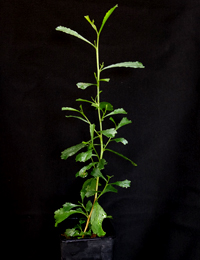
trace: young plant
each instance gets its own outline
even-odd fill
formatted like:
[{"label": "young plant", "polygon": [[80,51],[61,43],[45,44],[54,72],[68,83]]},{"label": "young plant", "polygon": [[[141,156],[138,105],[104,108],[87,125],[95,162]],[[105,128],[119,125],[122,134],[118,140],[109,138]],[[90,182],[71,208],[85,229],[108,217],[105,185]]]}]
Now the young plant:
[{"label": "young plant", "polygon": [[[63,205],[63,207],[55,211],[55,226],[56,226],[73,214],[81,214],[83,218],[81,218],[78,224],[74,228],[65,230],[65,237],[76,237],[80,238],[86,236],[97,236],[101,237],[106,235],[102,227],[102,223],[105,218],[112,218],[106,214],[106,213],[99,203],[99,198],[107,192],[112,192],[117,193],[116,185],[117,186],[124,188],[130,187],[131,180],[112,182],[110,181],[113,176],[103,175],[102,171],[107,163],[104,157],[104,152],[111,152],[121,157],[130,162],[133,166],[137,166],[132,160],[117,152],[109,148],[109,145],[112,141],[126,145],[128,142],[125,138],[121,137],[115,138],[120,128],[131,123],[131,120],[124,116],[119,123],[116,123],[113,116],[120,114],[124,115],[128,113],[122,108],[114,109],[110,103],[100,101],[100,94],[103,92],[100,89],[100,82],[109,82],[111,79],[101,77],[101,73],[105,70],[116,67],[139,68],[144,68],[143,64],[137,61],[135,62],[122,62],[106,66],[102,62],[100,65],[99,52],[99,45],[100,35],[107,20],[118,5],[116,5],[107,12],[103,19],[100,29],[98,30],[93,20],[91,20],[89,16],[84,16],[96,33],[96,40],[92,43],[75,31],[59,25],[56,30],[72,35],[88,43],[94,48],[96,55],[96,72],[94,73],[95,83],[85,83],[81,82],[77,83],[77,88],[84,90],[91,86],[96,86],[96,95],[89,100],[79,98],[75,100],[78,102],[86,102],[90,104],[97,113],[98,121],[98,126],[91,122],[84,112],[81,104],[78,109],[70,107],[63,107],[61,110],[75,112],[75,114],[66,116],[67,117],[73,117],[81,120],[89,126],[90,140],[82,142],[64,150],[61,154],[61,158],[65,160],[70,157],[76,154],[76,162],[87,163],[76,173],[76,177],[86,178],[82,186],[80,193],[81,200],[76,204],[68,202]],[[103,121],[108,119],[113,123],[113,127],[108,129],[103,129]],[[92,196],[94,200],[90,200]],[[82,153],[78,151],[83,150]]]}]

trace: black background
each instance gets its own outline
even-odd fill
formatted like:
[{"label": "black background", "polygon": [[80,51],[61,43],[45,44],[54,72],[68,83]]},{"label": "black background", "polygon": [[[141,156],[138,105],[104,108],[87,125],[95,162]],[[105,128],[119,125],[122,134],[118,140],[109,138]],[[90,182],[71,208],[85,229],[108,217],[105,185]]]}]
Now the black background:
[{"label": "black background", "polygon": [[[53,213],[67,201],[77,203],[82,180],[75,179],[75,173],[80,169],[81,163],[74,164],[74,157],[64,161],[59,158],[61,151],[88,138],[89,134],[86,125],[78,120],[65,118],[66,113],[61,111],[62,106],[79,107],[75,100],[80,97],[85,98],[94,94],[92,86],[84,91],[77,89],[75,83],[82,81],[91,83],[95,69],[95,53],[91,46],[80,40],[54,30],[56,26],[61,25],[74,29],[92,42],[95,38],[94,32],[83,16],[88,15],[100,26],[104,14],[118,2],[119,5],[107,22],[101,35],[100,59],[107,65],[118,62],[139,60],[145,65],[146,69],[112,69],[104,72],[104,77],[111,77],[111,82],[102,84],[102,100],[112,103],[115,108],[122,107],[128,111],[128,117],[134,123],[121,129],[120,135],[129,140],[128,146],[117,144],[112,147],[135,161],[139,165],[135,168],[129,163],[111,154],[107,154],[108,165],[105,173],[110,175],[115,174],[114,180],[130,179],[133,185],[128,189],[120,189],[117,195],[110,193],[100,200],[106,212],[114,217],[113,223],[117,234],[114,253],[114,260],[130,259],[179,260],[200,260],[200,166],[199,151],[200,123],[199,119],[200,55],[200,4],[198,0],[145,1],[139,0],[103,0],[99,1],[85,0],[38,0],[20,1],[6,0],[1,5],[1,62],[0,66],[1,84],[1,129],[2,223],[2,236],[5,243],[6,259],[59,259],[59,248]],[[85,110],[95,122],[90,106],[85,105]]]}]

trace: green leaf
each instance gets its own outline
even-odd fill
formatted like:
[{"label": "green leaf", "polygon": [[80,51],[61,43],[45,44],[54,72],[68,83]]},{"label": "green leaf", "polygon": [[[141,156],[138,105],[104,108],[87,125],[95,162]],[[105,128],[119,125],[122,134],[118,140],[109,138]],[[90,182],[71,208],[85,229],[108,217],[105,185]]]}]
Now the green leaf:
[{"label": "green leaf", "polygon": [[76,173],[76,177],[78,177],[78,176],[83,178],[87,177],[88,173],[87,175],[87,171],[91,168],[96,164],[97,164],[97,162],[93,162],[89,164],[90,165],[85,166],[79,170],[80,171]]},{"label": "green leaf", "polygon": [[117,132],[115,128],[110,128],[112,129],[107,129],[99,132],[101,133],[105,136],[109,138],[111,138],[116,137],[114,136],[118,133]]},{"label": "green leaf", "polygon": [[80,111],[76,109],[69,107],[62,107],[62,111],[67,111],[65,110],[69,111],[73,111],[81,113],[80,112]]},{"label": "green leaf", "polygon": [[65,149],[61,154],[61,159],[67,160],[66,159],[71,156],[72,156],[78,152],[80,150],[86,146],[86,143],[82,143],[78,144],[69,148]]},{"label": "green leaf", "polygon": [[104,79],[100,79],[100,81],[109,82],[110,80],[110,78],[106,78]]},{"label": "green leaf", "polygon": [[94,19],[92,22],[90,19],[88,15],[86,16],[84,16],[87,21],[88,21],[95,31],[97,31],[97,29],[94,23]]},{"label": "green leaf", "polygon": [[115,188],[110,184],[109,183],[103,191],[102,191],[101,195],[102,195],[107,192],[113,192],[117,193],[119,191]]},{"label": "green leaf", "polygon": [[128,124],[132,123],[132,121],[127,119],[127,117],[123,117],[119,124],[117,126],[116,130],[117,130],[121,127]]},{"label": "green leaf", "polygon": [[97,165],[97,167],[101,170],[103,170],[105,165],[107,164],[106,160],[104,159],[100,159]]},{"label": "green leaf", "polygon": [[57,29],[55,30],[63,32],[76,37],[88,43],[94,47],[95,47],[92,43],[85,38],[75,31],[69,28],[63,26],[59,26],[55,28]]},{"label": "green leaf", "polygon": [[64,116],[67,118],[74,118],[82,120],[84,122],[89,124],[89,122],[83,118],[78,116],[68,115],[70,116]]},{"label": "green leaf", "polygon": [[74,228],[70,229],[66,229],[65,231],[65,235],[68,237],[74,237],[79,235],[79,232]]},{"label": "green leaf", "polygon": [[106,232],[105,233],[102,227],[102,223],[103,221],[107,216],[107,215],[105,211],[103,209],[99,204],[97,201],[94,204],[92,213],[91,218],[91,226],[93,233],[100,237],[105,236]]},{"label": "green leaf", "polygon": [[95,124],[90,124],[90,133],[92,144],[93,146],[94,136]]},{"label": "green leaf", "polygon": [[91,101],[79,98],[75,100],[78,101],[91,103],[94,103]]},{"label": "green leaf", "polygon": [[80,162],[84,162],[88,160],[93,156],[92,151],[93,150],[89,150],[85,152],[83,152],[81,153],[76,156],[76,162],[79,161]]},{"label": "green leaf", "polygon": [[118,108],[120,109],[116,109],[110,113],[104,116],[106,117],[111,115],[122,114],[127,114],[127,112],[122,108]]},{"label": "green leaf", "polygon": [[116,67],[120,67],[133,68],[145,68],[141,62],[135,61],[137,62],[122,62],[114,64],[107,66],[102,69],[103,70]]},{"label": "green leaf", "polygon": [[86,180],[83,185],[80,193],[81,194],[82,202],[85,196],[88,197],[93,196],[96,192],[96,180],[95,178],[91,178],[87,180]]},{"label": "green leaf", "polygon": [[62,208],[59,209],[54,212],[55,223],[55,227],[57,227],[57,225],[69,217],[70,215],[78,213],[85,215],[85,214],[82,210],[81,208],[77,208],[76,210],[71,210],[71,208],[79,206],[71,203],[65,203]]},{"label": "green leaf", "polygon": [[104,109],[108,111],[113,111],[113,106],[108,102],[101,102],[99,107],[100,107],[101,110]]},{"label": "green leaf", "polygon": [[114,141],[118,143],[120,142],[124,144],[124,145],[128,144],[128,141],[124,138],[118,138],[111,140]]},{"label": "green leaf", "polygon": [[130,181],[126,179],[127,180],[122,181],[118,181],[114,183],[112,183],[112,185],[116,185],[122,187],[122,188],[126,188],[130,187],[131,181]]},{"label": "green leaf", "polygon": [[93,85],[97,85],[96,84],[90,83],[84,83],[80,82],[76,84],[78,88],[82,89],[83,90],[84,90],[88,87]]},{"label": "green leaf", "polygon": [[90,211],[92,207],[92,202],[89,200],[86,205],[86,211],[89,212],[90,212]]},{"label": "green leaf", "polygon": [[110,149],[105,149],[105,151],[109,151],[127,160],[131,162],[133,166],[137,166],[137,164],[133,162],[133,161],[121,154],[117,152]]},{"label": "green leaf", "polygon": [[119,6],[117,5],[116,5],[108,11],[104,17],[103,21],[102,22],[101,26],[99,30],[99,34],[100,34],[107,20],[115,9],[115,8]]},{"label": "green leaf", "polygon": [[92,176],[95,177],[100,177],[104,179],[106,181],[107,181],[105,177],[103,175],[98,167],[97,167],[93,169],[91,173]]}]

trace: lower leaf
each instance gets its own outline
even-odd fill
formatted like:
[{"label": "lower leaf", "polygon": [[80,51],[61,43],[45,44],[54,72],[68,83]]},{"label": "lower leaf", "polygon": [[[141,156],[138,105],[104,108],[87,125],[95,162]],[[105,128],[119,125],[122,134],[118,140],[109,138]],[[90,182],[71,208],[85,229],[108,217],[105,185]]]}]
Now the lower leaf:
[{"label": "lower leaf", "polygon": [[93,233],[99,236],[100,237],[105,236],[106,232],[104,231],[102,227],[102,223],[105,218],[107,218],[107,214],[106,213],[103,209],[99,204],[97,201],[94,204],[92,213],[91,218],[91,226]]}]

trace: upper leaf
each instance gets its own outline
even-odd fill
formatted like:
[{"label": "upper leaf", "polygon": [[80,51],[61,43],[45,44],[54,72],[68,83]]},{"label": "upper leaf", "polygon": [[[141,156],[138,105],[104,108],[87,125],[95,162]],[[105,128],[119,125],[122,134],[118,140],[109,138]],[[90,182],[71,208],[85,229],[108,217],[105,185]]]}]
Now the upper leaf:
[{"label": "upper leaf", "polygon": [[84,90],[88,87],[93,85],[97,85],[93,83],[86,83],[80,82],[76,84],[77,87],[83,90]]},{"label": "upper leaf", "polygon": [[112,140],[115,141],[118,143],[120,142],[124,144],[124,145],[128,144],[128,141],[124,138],[117,138]]},{"label": "upper leaf", "polygon": [[97,167],[93,169],[91,173],[92,176],[95,177],[100,177],[104,179],[106,182],[106,179],[103,175],[98,167]]},{"label": "upper leaf", "polygon": [[62,107],[62,111],[73,111],[81,113],[80,112],[80,111],[76,109],[69,107]]},{"label": "upper leaf", "polygon": [[105,149],[105,151],[109,151],[125,159],[126,160],[130,161],[131,162],[133,166],[137,166],[137,164],[135,163],[130,159],[120,153],[117,152],[110,149]]},{"label": "upper leaf", "polygon": [[111,115],[122,114],[127,114],[127,113],[123,108],[120,108],[116,109],[108,114],[104,116],[106,117]]},{"label": "upper leaf", "polygon": [[99,34],[100,34],[103,28],[105,23],[106,23],[107,20],[115,9],[115,8],[119,6],[117,5],[116,5],[108,11],[104,17],[103,21],[102,22],[101,26],[99,30]]},{"label": "upper leaf", "polygon": [[127,119],[127,117],[123,117],[119,124],[117,126],[116,130],[117,130],[121,127],[128,124],[132,123],[132,121]]},{"label": "upper leaf", "polygon": [[88,43],[94,47],[95,47],[92,43],[85,38],[75,31],[69,28],[63,26],[60,26],[56,27],[56,30],[59,31],[69,34],[78,38]]},{"label": "upper leaf", "polygon": [[107,129],[99,132],[101,133],[107,137],[110,138],[116,137],[114,136],[117,134],[117,130],[116,132],[115,128],[109,128],[111,129]]},{"label": "upper leaf", "polygon": [[100,109],[104,109],[108,111],[112,111],[113,110],[113,106],[108,102],[101,102],[100,105]]},{"label": "upper leaf", "polygon": [[83,200],[85,196],[88,197],[93,196],[96,192],[96,179],[94,178],[89,178],[91,179],[87,179],[84,183],[82,187],[81,192],[80,192],[82,200]]},{"label": "upper leaf", "polygon": [[86,20],[90,23],[94,30],[96,31],[97,29],[94,23],[94,19],[92,22],[90,19],[88,15],[86,16],[84,16]]},{"label": "upper leaf", "polygon": [[135,61],[137,62],[122,62],[114,64],[107,66],[102,69],[103,70],[116,67],[120,67],[133,68],[145,68],[141,62]]},{"label": "upper leaf", "polygon": [[76,177],[78,177],[78,176],[83,178],[87,177],[88,173],[87,175],[87,170],[88,170],[94,166],[96,163],[97,165],[97,162],[93,162],[89,164],[90,165],[85,166],[79,170],[80,171],[76,173]]},{"label": "upper leaf", "polygon": [[130,181],[126,179],[127,180],[122,181],[118,181],[114,183],[112,183],[112,185],[116,185],[121,187],[126,188],[130,187],[131,181]]},{"label": "upper leaf", "polygon": [[82,143],[78,144],[69,148],[65,149],[61,154],[61,159],[67,160],[66,159],[71,156],[72,156],[78,152],[80,150],[86,146],[86,143]]},{"label": "upper leaf", "polygon": [[88,160],[93,156],[92,151],[93,150],[89,150],[85,152],[83,152],[81,153],[76,156],[76,162],[79,161],[80,162],[84,162]]}]

